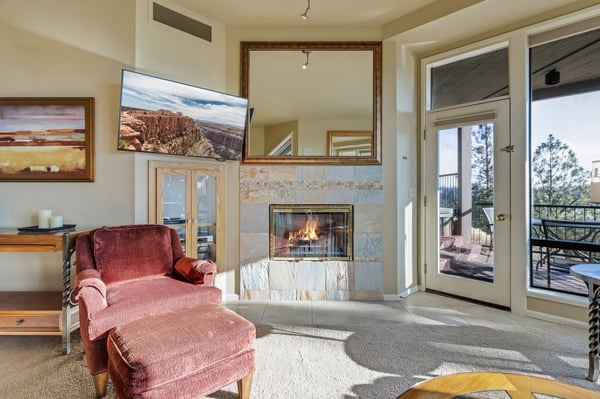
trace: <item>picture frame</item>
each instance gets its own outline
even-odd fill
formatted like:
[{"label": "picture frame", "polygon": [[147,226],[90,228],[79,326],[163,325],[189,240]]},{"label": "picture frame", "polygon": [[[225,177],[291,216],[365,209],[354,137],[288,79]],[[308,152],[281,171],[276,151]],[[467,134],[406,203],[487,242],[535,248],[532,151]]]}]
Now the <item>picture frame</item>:
[{"label": "picture frame", "polygon": [[373,152],[373,131],[328,131],[327,138],[328,155],[331,156],[341,157],[348,156],[357,157],[372,156]]},{"label": "picture frame", "polygon": [[0,97],[0,182],[94,182],[94,176],[94,97],[44,97],[32,98]]}]

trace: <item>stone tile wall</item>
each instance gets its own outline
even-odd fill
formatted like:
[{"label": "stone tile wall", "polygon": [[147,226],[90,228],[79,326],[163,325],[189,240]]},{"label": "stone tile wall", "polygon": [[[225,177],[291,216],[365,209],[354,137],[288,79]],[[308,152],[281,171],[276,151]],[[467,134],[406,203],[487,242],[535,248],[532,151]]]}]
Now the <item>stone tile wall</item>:
[{"label": "stone tile wall", "polygon": [[[383,206],[383,168],[379,166],[267,165],[240,165],[240,299],[278,300],[381,300],[383,296]],[[270,203],[277,204],[354,204],[354,261],[270,261],[269,256],[269,207]]]}]

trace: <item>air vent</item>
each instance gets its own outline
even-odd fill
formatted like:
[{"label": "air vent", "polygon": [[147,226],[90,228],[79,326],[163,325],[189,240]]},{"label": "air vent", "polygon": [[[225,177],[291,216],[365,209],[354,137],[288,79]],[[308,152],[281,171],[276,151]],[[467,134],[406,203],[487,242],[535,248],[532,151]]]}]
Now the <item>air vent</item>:
[{"label": "air vent", "polygon": [[212,43],[212,27],[196,20],[176,12],[157,3],[153,3],[153,19],[158,22],[162,23],[202,39]]}]

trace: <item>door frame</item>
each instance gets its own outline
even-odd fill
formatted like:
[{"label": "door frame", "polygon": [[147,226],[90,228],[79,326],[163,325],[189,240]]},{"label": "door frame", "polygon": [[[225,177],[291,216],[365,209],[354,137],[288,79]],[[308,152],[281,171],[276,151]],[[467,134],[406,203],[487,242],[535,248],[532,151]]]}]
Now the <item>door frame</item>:
[{"label": "door frame", "polygon": [[494,253],[510,254],[511,207],[510,188],[511,175],[510,164],[511,152],[501,150],[510,145],[511,138],[510,129],[510,101],[507,96],[496,99],[425,112],[425,130],[422,159],[424,207],[424,244],[423,285],[426,290],[440,291],[448,294],[510,308],[511,304],[511,256],[494,257],[494,282],[490,283],[438,273],[439,243],[438,188],[437,131],[444,128],[460,127],[494,120],[494,203],[496,215],[500,213],[506,215],[506,220],[494,227]]}]

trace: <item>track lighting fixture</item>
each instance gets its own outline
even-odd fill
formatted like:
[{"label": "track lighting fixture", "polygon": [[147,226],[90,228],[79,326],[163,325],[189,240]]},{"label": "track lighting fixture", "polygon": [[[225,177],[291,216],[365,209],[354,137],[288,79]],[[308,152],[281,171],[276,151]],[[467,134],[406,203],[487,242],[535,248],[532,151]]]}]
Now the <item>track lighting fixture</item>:
[{"label": "track lighting fixture", "polygon": [[307,7],[305,11],[301,14],[301,18],[305,20],[307,20],[309,16],[311,9],[310,4],[310,0],[308,0]]},{"label": "track lighting fixture", "polygon": [[555,85],[559,83],[560,83],[560,72],[555,69],[552,69],[545,74],[545,84],[548,85]]},{"label": "track lighting fixture", "polygon": [[309,56],[311,52],[311,50],[302,50],[303,53],[306,54],[306,62],[302,65],[302,69],[306,70],[308,68],[309,62]]}]

